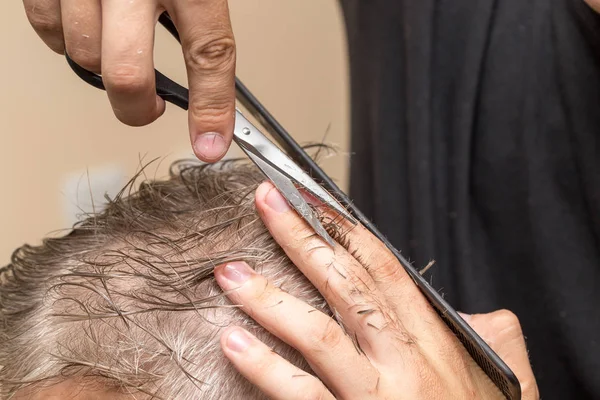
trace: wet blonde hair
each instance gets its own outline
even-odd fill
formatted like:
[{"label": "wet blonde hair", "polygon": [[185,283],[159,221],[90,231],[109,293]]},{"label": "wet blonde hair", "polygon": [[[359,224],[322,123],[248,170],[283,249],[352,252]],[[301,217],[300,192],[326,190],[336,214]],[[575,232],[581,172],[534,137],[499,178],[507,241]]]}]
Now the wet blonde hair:
[{"label": "wet blonde hair", "polygon": [[82,388],[97,386],[116,395],[130,393],[136,398],[185,399],[258,399],[264,397],[233,369],[220,350],[219,337],[222,329],[232,324],[244,326],[288,360],[310,373],[310,369],[300,354],[268,333],[225,298],[213,278],[214,267],[225,262],[243,260],[284,290],[331,315],[323,298],[289,260],[274,241],[257,215],[254,204],[254,192],[263,177],[255,168],[238,161],[209,166],[188,162],[174,163],[168,180],[144,181],[134,192],[136,178],[114,199],[108,199],[103,211],[89,216],[64,237],[47,239],[38,247],[24,246],[16,250],[9,265],[0,270],[0,397],[9,398],[19,391],[38,391],[69,379],[82,383]]}]

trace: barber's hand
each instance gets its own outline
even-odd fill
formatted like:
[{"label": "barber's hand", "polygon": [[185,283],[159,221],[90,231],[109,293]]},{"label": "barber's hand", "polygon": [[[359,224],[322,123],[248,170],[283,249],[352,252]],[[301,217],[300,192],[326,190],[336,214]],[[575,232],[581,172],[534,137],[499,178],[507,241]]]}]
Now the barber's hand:
[{"label": "barber's hand", "polygon": [[23,0],[28,18],[38,34],[51,49],[62,54],[65,50],[73,60],[85,68],[102,74],[110,102],[117,118],[128,125],[139,126],[149,124],[162,115],[165,109],[165,103],[156,93],[153,60],[154,34],[158,16],[166,9],[174,20],[181,37],[190,90],[190,104],[189,119],[190,135],[195,154],[204,161],[213,162],[222,158],[231,143],[234,123],[235,101],[234,77],[235,73],[235,44],[229,17],[227,0]]},{"label": "barber's hand", "polygon": [[[344,324],[345,330],[333,319],[274,286],[242,262],[218,267],[214,273],[223,289],[230,291],[230,298],[266,329],[302,353],[317,376],[309,376],[282,358],[249,333],[238,327],[228,328],[221,337],[223,351],[237,369],[271,398],[284,400],[315,399],[487,399],[502,398],[501,394],[472,360],[459,342],[440,319],[398,262],[382,243],[360,225],[348,232],[349,249],[338,245],[332,250],[292,211],[277,190],[269,183],[263,183],[256,192],[256,205],[266,226],[290,258],[318,289]],[[465,316],[469,322],[513,370],[521,382],[524,400],[535,400],[539,398],[535,379],[530,366],[523,336],[517,318],[509,311],[498,311],[492,314]]]}]

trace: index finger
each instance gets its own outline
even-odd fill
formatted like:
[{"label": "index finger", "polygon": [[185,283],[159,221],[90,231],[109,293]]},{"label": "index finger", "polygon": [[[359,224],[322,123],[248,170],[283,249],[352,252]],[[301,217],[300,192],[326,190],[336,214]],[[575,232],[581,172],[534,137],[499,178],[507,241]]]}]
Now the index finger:
[{"label": "index finger", "polygon": [[[331,250],[296,213],[289,210],[289,206],[277,209],[274,199],[279,198],[282,205],[287,204],[284,198],[269,184],[263,184],[256,191],[256,206],[266,227],[289,257],[331,304],[335,302],[353,304],[356,298],[370,306],[358,309],[346,308],[350,312],[356,311],[361,316],[352,318],[349,312],[344,323],[359,330],[371,346],[377,360],[384,359],[391,354],[383,341],[381,332],[373,332],[366,328],[373,322],[377,328],[377,321],[371,321],[367,318],[384,318],[386,327],[396,328],[392,335],[406,337],[405,344],[421,341],[429,345],[420,347],[424,355],[438,354],[441,346],[454,350],[460,344],[439,317],[407,273],[385,246],[360,225],[345,233],[349,242],[348,249],[341,245]],[[338,306],[337,311],[344,317],[343,308]]]},{"label": "index finger", "polygon": [[232,140],[235,114],[235,43],[229,16],[229,8],[226,0],[185,0],[173,2],[170,12],[174,19],[180,34],[187,71],[190,91],[189,125],[190,137],[196,156],[205,162],[214,162],[220,160],[228,150]]}]

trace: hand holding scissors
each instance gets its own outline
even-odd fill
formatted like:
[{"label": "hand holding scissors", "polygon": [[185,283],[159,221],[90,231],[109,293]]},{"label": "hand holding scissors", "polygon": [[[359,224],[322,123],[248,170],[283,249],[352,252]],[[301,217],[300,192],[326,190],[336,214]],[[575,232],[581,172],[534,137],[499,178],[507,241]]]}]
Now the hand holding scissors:
[{"label": "hand holding scissors", "polygon": [[232,140],[235,106],[235,91],[234,87],[236,56],[227,0],[144,0],[130,1],[108,0],[23,0],[27,16],[36,31],[49,47],[61,54],[65,52],[77,63],[88,70],[98,73],[102,72],[109,100],[117,118],[128,125],[137,126],[149,124],[161,116],[165,110],[165,102],[156,92],[153,61],[155,28],[157,19],[166,9],[172,17],[181,35],[182,48],[190,86],[189,131],[195,154],[203,161],[212,162],[220,160],[229,147]]}]

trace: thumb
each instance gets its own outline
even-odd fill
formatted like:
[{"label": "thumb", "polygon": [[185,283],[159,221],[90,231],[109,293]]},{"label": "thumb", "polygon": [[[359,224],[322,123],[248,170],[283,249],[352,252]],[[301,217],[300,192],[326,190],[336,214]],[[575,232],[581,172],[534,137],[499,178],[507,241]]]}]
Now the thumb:
[{"label": "thumb", "polygon": [[511,369],[515,374],[519,380],[521,387],[523,400],[539,400],[539,393],[536,381],[529,360],[525,341],[519,320],[515,314],[507,310],[499,310],[490,313],[469,315],[460,313],[463,318],[486,342]]},{"label": "thumb", "polygon": [[186,66],[190,91],[189,120],[190,137],[195,154],[201,160],[207,162],[218,162],[226,153],[232,141],[235,118],[235,68],[236,62],[234,38],[230,21],[227,0],[202,1],[180,0],[172,2],[169,12],[173,14],[180,34]]}]

